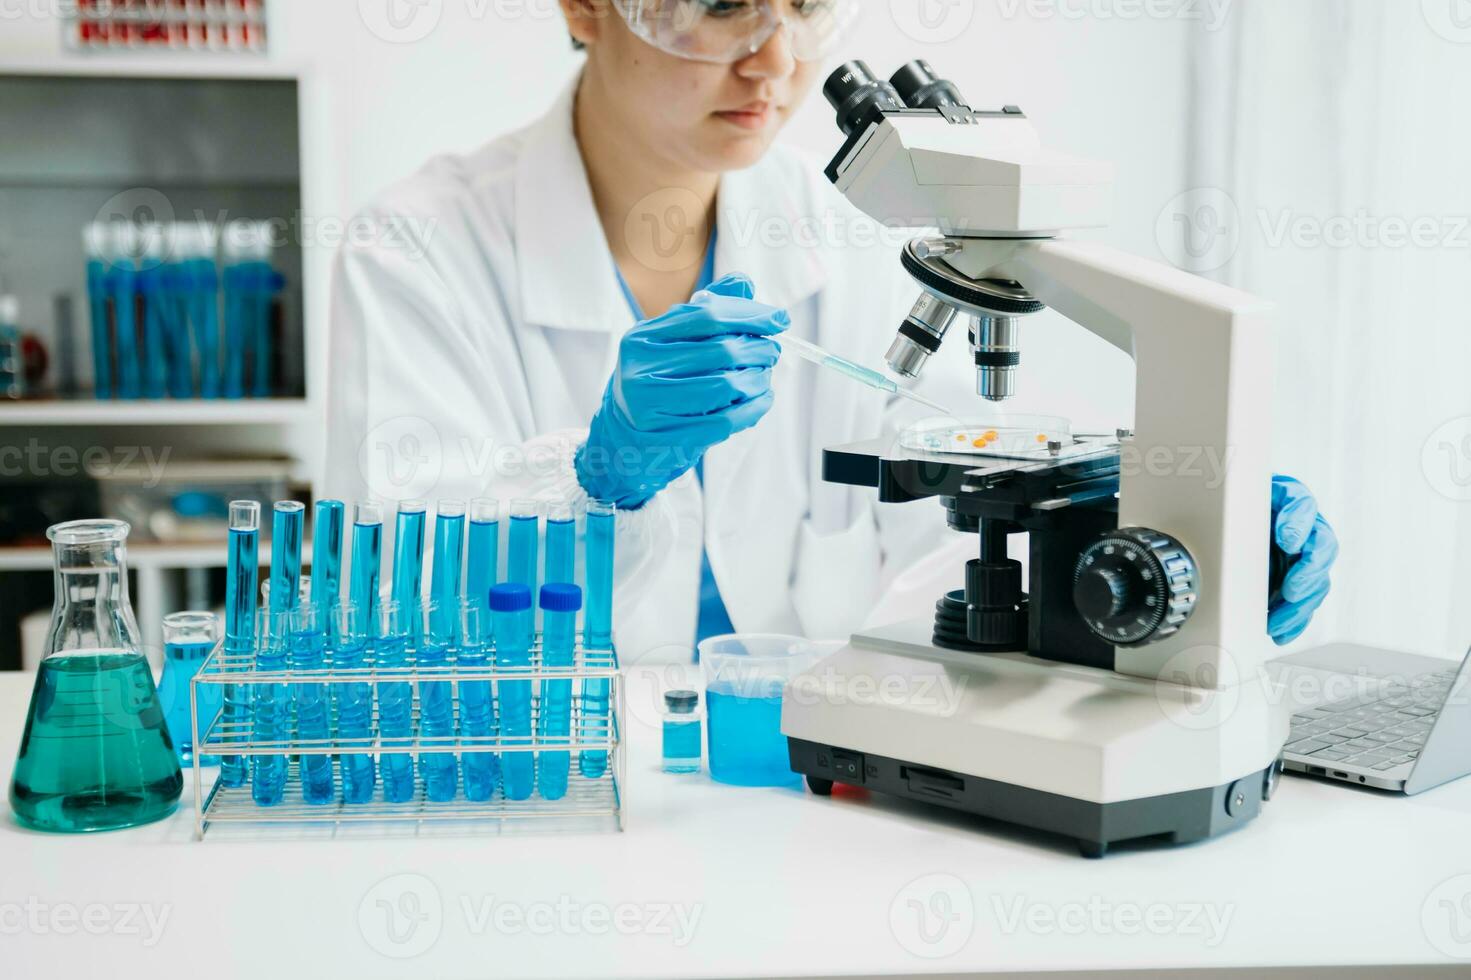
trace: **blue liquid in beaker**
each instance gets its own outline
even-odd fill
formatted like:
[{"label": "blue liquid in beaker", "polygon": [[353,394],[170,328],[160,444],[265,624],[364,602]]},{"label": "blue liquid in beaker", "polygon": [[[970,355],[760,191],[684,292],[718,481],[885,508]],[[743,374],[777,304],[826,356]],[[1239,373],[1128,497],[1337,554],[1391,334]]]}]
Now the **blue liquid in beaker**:
[{"label": "blue liquid in beaker", "polygon": [[[191,721],[190,683],[214,645],[209,642],[189,643],[166,643],[164,649],[164,668],[159,688],[159,698],[171,738],[182,763],[189,764],[193,762],[193,749],[198,738]],[[202,684],[197,686],[199,728],[206,731],[222,708],[224,688],[217,684]],[[199,761],[204,767],[220,764],[219,756],[202,756]]]},{"label": "blue liquid in beaker", "polygon": [[150,822],[171,814],[177,806],[183,780],[146,659],[140,653],[123,651],[84,651],[45,658],[39,669],[21,741],[9,801],[19,822],[32,829],[61,832],[82,832],[123,828]]},{"label": "blue liquid in beaker", "polygon": [[712,688],[707,691],[709,767],[713,779],[728,784],[746,786],[800,786],[800,776],[790,769],[787,738],[780,731],[782,697],[742,697],[733,692]]}]

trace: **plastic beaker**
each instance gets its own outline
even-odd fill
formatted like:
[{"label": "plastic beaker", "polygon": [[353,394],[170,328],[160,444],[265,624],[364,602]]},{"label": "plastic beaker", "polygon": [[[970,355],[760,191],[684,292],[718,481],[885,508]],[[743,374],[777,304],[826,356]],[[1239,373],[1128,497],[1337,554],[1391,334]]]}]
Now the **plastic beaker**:
[{"label": "plastic beaker", "polygon": [[127,592],[126,541],[130,526],[120,521],[88,520],[53,526],[46,532],[53,546],[55,599],[44,657],[37,675],[9,793],[10,804],[19,822],[33,829],[57,832],[82,832],[123,828],[161,819],[175,810],[184,782],[149,667],[140,647],[138,630]]},{"label": "plastic beaker", "polygon": [[782,692],[787,682],[816,663],[825,651],[815,643],[798,637],[778,635],[736,635],[711,637],[699,643],[699,655],[705,676],[708,723],[708,756],[711,775],[716,781],[739,786],[799,786],[802,778],[790,768],[787,740],[780,732]]}]

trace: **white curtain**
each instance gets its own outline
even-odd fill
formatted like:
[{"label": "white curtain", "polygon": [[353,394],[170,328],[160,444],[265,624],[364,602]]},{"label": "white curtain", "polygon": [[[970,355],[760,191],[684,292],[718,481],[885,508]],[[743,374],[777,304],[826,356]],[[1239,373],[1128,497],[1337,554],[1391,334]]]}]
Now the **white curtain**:
[{"label": "white curtain", "polygon": [[[1458,656],[1471,641],[1471,227],[1471,0],[1236,0],[1221,30],[1200,29],[1195,40],[1190,138],[1191,186],[1161,214],[1161,249],[1183,264],[1277,302],[1280,343],[1276,377],[1275,464],[1311,485],[1344,543],[1332,596],[1302,644],[1349,641]],[[1174,234],[1193,234],[1187,250]]]}]

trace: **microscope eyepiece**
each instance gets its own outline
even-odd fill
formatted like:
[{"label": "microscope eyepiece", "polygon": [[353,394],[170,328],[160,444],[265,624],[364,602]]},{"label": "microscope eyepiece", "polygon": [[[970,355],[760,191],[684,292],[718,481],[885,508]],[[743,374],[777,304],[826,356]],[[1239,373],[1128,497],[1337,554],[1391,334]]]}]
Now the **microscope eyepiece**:
[{"label": "microscope eyepiece", "polygon": [[824,96],[837,112],[837,124],[845,135],[852,135],[872,110],[905,109],[905,104],[893,86],[877,78],[865,62],[860,60],[844,63],[828,78],[823,88]]},{"label": "microscope eyepiece", "polygon": [[939,78],[928,62],[922,59],[916,59],[903,66],[892,76],[890,83],[909,108],[922,109],[966,105],[963,97],[953,82]]}]

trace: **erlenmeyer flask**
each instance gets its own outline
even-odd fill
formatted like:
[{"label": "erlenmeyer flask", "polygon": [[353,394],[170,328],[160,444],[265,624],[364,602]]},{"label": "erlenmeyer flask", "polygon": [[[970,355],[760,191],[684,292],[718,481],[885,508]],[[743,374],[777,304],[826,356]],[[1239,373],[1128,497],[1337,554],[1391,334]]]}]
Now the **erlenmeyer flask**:
[{"label": "erlenmeyer flask", "polygon": [[34,688],[9,795],[17,819],[26,826],[44,831],[79,832],[122,828],[157,820],[176,809],[183,780],[147,661],[140,649],[137,625],[128,599],[125,545],[130,526],[120,521],[92,520],[55,525],[46,532],[53,545],[55,600],[45,653]]}]

